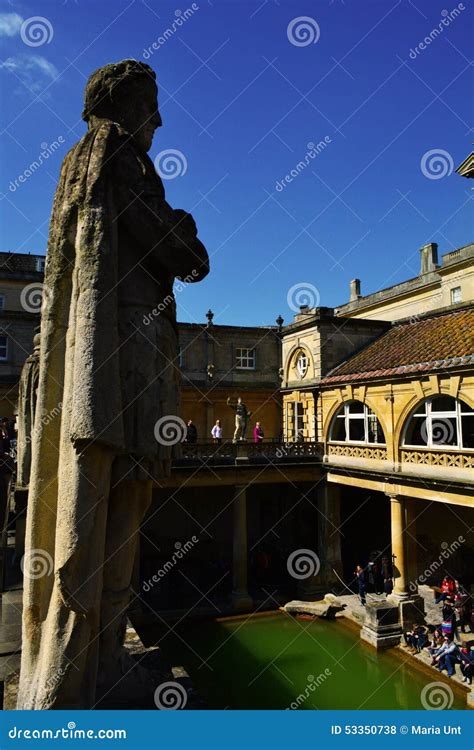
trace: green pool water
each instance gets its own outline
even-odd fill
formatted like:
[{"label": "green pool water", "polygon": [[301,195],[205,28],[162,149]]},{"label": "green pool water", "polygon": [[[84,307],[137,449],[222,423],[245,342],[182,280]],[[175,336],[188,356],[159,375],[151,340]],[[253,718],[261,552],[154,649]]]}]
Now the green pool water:
[{"label": "green pool water", "polygon": [[[410,666],[410,656],[403,654],[403,660],[390,652],[378,653],[359,639],[358,632],[338,621],[300,621],[278,612],[269,616],[178,626],[174,631],[160,636],[159,644],[172,662],[185,667],[198,691],[211,709],[284,709],[290,707],[302,710],[327,709],[422,709],[421,696],[424,687],[438,679],[436,673],[431,677]],[[454,693],[451,709],[466,708],[465,700]]]}]

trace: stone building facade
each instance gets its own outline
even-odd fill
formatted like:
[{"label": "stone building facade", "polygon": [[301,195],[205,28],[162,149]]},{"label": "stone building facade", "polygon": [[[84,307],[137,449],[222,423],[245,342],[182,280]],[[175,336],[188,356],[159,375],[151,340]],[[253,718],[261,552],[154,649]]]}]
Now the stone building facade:
[{"label": "stone building facade", "polygon": [[[215,325],[209,310],[207,324],[178,323],[180,350],[179,366],[181,373],[181,415],[184,420],[192,419],[197,427],[200,440],[210,440],[210,432],[216,419],[221,419],[225,437],[232,437],[235,413],[226,405],[227,398],[242,397],[252,413],[250,427],[257,420],[261,422],[266,438],[279,438],[281,431],[281,406],[280,385],[281,345],[279,326],[248,327]],[[12,417],[16,414],[20,373],[26,359],[32,353],[34,331],[39,324],[45,256],[15,253],[0,253],[0,416]]]},{"label": "stone building facade", "polygon": [[33,352],[33,339],[35,329],[39,324],[45,257],[41,255],[36,255],[2,252],[0,256],[0,415],[12,418],[15,413],[18,391],[18,385],[22,367],[26,359]]},{"label": "stone building facade", "polygon": [[321,413],[318,407],[318,386],[321,378],[335,366],[356,350],[383,333],[390,324],[383,321],[360,320],[334,316],[332,308],[319,308],[311,310],[304,308],[295,317],[294,322],[284,328],[282,340],[283,375],[282,384],[283,410],[283,433],[286,441],[321,440]]},{"label": "stone building facade", "polygon": [[[342,517],[350,516],[354,539],[349,553],[352,563],[367,547],[392,549],[396,568],[394,597],[403,603],[414,599],[420,583],[439,584],[439,572],[434,563],[446,549],[449,563],[442,561],[442,568],[461,578],[468,586],[472,581],[472,563],[474,552],[472,529],[474,450],[474,356],[473,348],[474,306],[472,302],[463,308],[457,306],[393,325],[388,331],[321,379],[322,434],[327,481],[335,494],[333,502],[340,504]],[[357,517],[366,519],[359,528]]]},{"label": "stone building facade", "polygon": [[420,248],[420,272],[417,277],[365,296],[361,295],[361,283],[359,279],[355,279],[350,282],[350,301],[335,308],[335,314],[341,316],[393,321],[435,311],[441,308],[454,304],[464,303],[474,298],[474,244],[469,244],[443,255],[439,264],[438,259],[438,244],[430,243]]},{"label": "stone building facade", "polygon": [[212,313],[208,313],[208,325],[179,323],[181,386],[181,415],[185,421],[192,419],[198,429],[198,440],[210,440],[212,427],[217,419],[221,421],[224,439],[233,437],[235,413],[227,404],[227,398],[235,399],[240,395],[251,413],[250,429],[258,420],[261,424],[266,438],[279,438],[281,429],[280,360],[281,342],[280,331],[277,326],[251,327],[216,325],[212,324]]}]

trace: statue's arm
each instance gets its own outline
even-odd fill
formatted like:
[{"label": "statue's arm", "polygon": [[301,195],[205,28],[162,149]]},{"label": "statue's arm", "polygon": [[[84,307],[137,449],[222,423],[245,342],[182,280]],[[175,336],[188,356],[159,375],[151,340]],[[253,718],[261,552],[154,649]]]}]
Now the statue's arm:
[{"label": "statue's arm", "polygon": [[205,277],[209,271],[209,258],[205,247],[197,237],[196,227],[192,216],[181,210],[173,211],[166,200],[150,187],[150,178],[146,175],[134,149],[125,143],[117,136],[111,145],[113,156],[111,160],[112,182],[117,208],[117,219],[136,240],[147,261],[152,265],[156,263],[174,276],[190,282],[198,281]]}]

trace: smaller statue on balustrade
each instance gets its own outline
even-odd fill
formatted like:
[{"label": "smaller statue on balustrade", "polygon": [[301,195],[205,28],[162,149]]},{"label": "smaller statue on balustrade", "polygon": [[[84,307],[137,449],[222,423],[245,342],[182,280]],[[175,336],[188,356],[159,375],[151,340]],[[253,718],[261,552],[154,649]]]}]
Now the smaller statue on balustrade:
[{"label": "smaller statue on balustrade", "polygon": [[241,397],[239,396],[236,402],[229,398],[227,400],[227,405],[235,410],[235,429],[233,437],[233,443],[245,440],[245,436],[248,423],[251,414],[248,410]]}]

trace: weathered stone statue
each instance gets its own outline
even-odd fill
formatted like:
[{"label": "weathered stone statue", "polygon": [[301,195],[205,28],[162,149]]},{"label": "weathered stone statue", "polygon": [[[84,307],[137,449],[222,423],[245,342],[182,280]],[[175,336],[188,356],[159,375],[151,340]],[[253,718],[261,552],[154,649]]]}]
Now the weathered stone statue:
[{"label": "weathered stone statue", "polygon": [[248,412],[247,408],[240,395],[235,403],[231,398],[227,398],[227,405],[235,410],[235,428],[233,438],[233,443],[236,443],[240,440],[245,440],[246,431],[251,412]]},{"label": "weathered stone statue", "polygon": [[17,451],[16,489],[27,490],[29,485],[31,466],[31,442],[36,404],[39,374],[39,363],[40,335],[37,329],[33,341],[33,352],[26,360],[22,370],[19,384],[17,428]]},{"label": "weathered stone statue", "polygon": [[[151,501],[152,479],[163,475],[170,463],[170,448],[158,443],[153,430],[159,417],[178,414],[178,384],[176,317],[172,286],[175,277],[195,281],[208,274],[208,255],[197,235],[193,217],[181,210],[172,210],[165,199],[163,186],[148,155],[155,129],[161,125],[154,71],[143,63],[127,60],[98,69],[86,84],[84,116],[89,131],[64,159],[51,219],[41,325],[40,370],[33,441],[26,538],[23,641],[18,707],[22,709],[89,708],[100,698],[127,688],[133,697],[145,679],[122,647],[139,524]],[[35,556],[50,563],[42,576],[32,567]],[[47,419],[61,405],[61,418]]]},{"label": "weathered stone statue", "polygon": [[19,385],[17,416],[16,478],[13,493],[13,500],[16,517],[15,528],[15,553],[20,560],[24,553],[25,529],[27,501],[31,467],[31,446],[37,395],[39,372],[40,333],[38,328],[33,341],[34,350],[32,354],[27,358],[22,369]]}]

